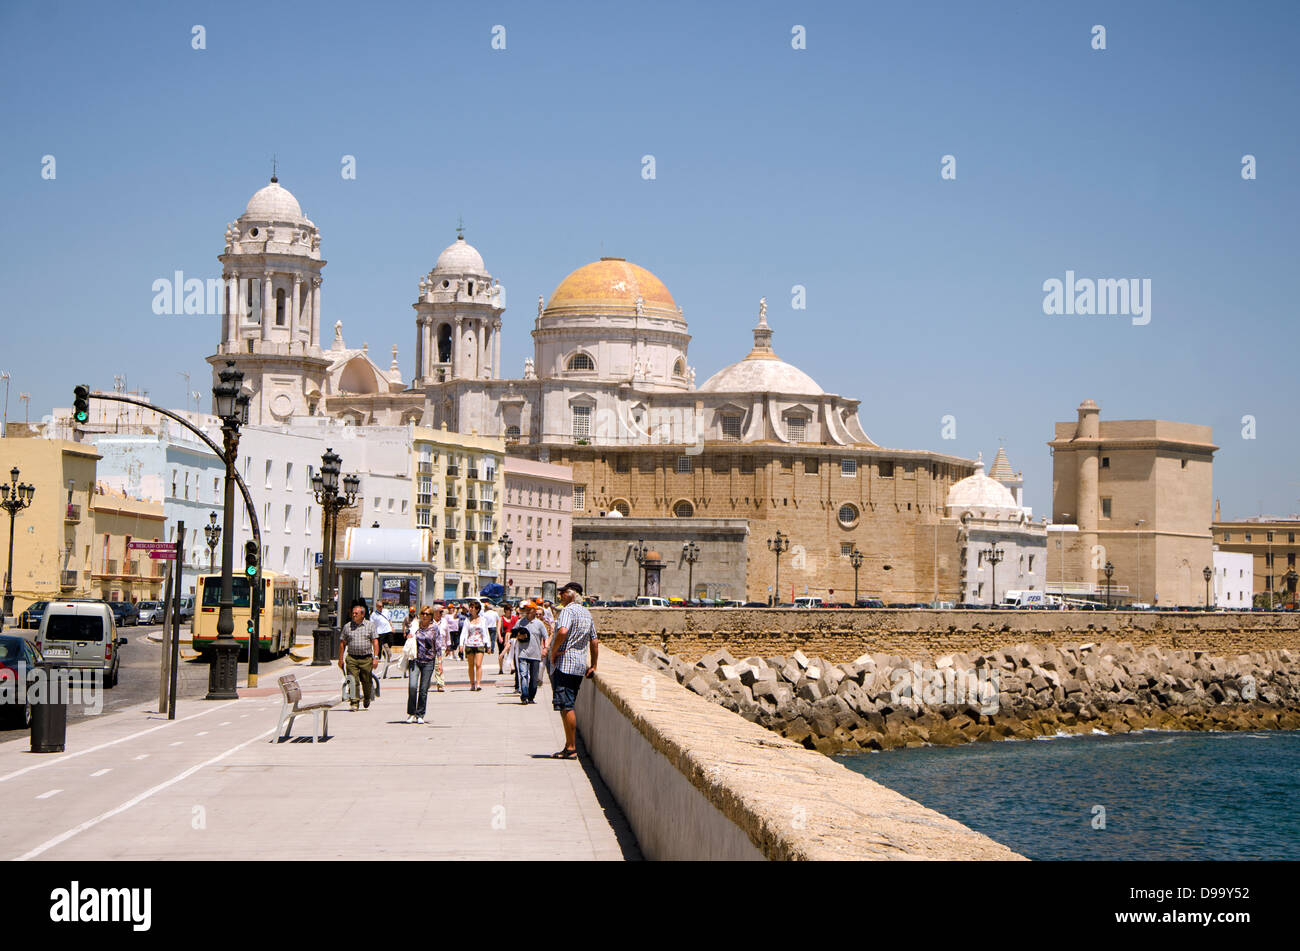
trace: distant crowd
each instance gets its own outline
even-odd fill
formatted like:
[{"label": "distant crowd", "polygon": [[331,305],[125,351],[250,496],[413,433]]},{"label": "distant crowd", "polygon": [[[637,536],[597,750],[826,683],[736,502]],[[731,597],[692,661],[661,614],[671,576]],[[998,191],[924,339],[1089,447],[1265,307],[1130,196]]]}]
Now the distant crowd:
[{"label": "distant crowd", "polygon": [[407,723],[425,724],[429,689],[445,692],[444,660],[451,655],[467,663],[469,692],[481,691],[485,655],[496,654],[499,675],[512,674],[521,705],[534,704],[544,666],[551,685],[553,708],[561,714],[565,736],[565,748],[551,755],[556,759],[576,758],[576,698],[583,681],[595,673],[600,642],[589,611],[582,605],[582,585],[571,581],[558,592],[559,606],[543,599],[496,603],[488,599],[470,599],[408,607],[403,631],[393,631],[392,606],[381,600],[372,613],[363,598],[352,602],[350,619],[341,630],[338,665],[355,687],[350,698],[351,709],[368,708],[372,698],[376,664],[404,666],[408,679]]}]

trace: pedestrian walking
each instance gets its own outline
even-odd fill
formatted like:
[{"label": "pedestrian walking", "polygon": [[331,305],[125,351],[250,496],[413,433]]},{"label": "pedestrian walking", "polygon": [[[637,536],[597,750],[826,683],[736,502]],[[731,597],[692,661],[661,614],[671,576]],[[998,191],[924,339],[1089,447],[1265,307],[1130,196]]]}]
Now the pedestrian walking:
[{"label": "pedestrian walking", "polygon": [[503,674],[502,663],[503,659],[502,650],[504,646],[504,636],[501,630],[501,618],[491,601],[483,598],[481,602],[482,610],[482,615],[489,632],[489,643],[491,651],[498,654],[499,662],[498,674]]},{"label": "pedestrian walking", "polygon": [[[339,666],[346,676],[357,678],[364,698],[364,708],[369,708],[373,691],[373,662],[380,648],[373,623],[366,618],[364,605],[355,604],[352,608],[352,619],[342,627],[339,650]],[[356,711],[359,705],[354,695],[351,700],[351,710]]]},{"label": "pedestrian walking", "polygon": [[420,609],[418,616],[419,628],[408,629],[407,640],[414,638],[416,645],[416,658],[408,667],[408,723],[425,723],[425,715],[427,708],[427,697],[431,681],[437,672],[441,662],[439,654],[439,628],[434,616],[434,611],[429,605]]},{"label": "pedestrian walking", "polygon": [[553,708],[560,713],[565,736],[565,748],[551,755],[557,759],[576,759],[576,714],[574,710],[578,693],[584,679],[594,676],[598,656],[599,640],[591,615],[580,602],[583,587],[575,581],[570,581],[559,591],[563,608],[557,621],[555,635],[551,640],[548,652],[552,667]]},{"label": "pedestrian walking", "polygon": [[492,647],[486,622],[482,615],[480,602],[471,599],[468,603],[469,615],[462,628],[462,642],[469,669],[470,691],[481,691],[482,668],[483,656]]},{"label": "pedestrian walking", "polygon": [[505,643],[503,651],[505,655],[509,657],[510,667],[514,683],[513,692],[519,693],[518,648],[518,643],[512,632],[514,628],[525,620],[520,610],[511,604],[506,604],[503,609],[503,615],[501,624]]},{"label": "pedestrian walking", "polygon": [[436,658],[434,681],[438,692],[444,692],[445,688],[444,673],[444,658],[450,647],[449,623],[444,614],[444,608],[440,605],[433,605],[432,609],[436,632],[435,636]]},{"label": "pedestrian walking", "polygon": [[515,664],[522,704],[534,703],[540,680],[541,659],[548,648],[546,627],[537,619],[538,605],[528,600],[520,605],[521,615],[513,630],[513,640],[518,652]]},{"label": "pedestrian walking", "polygon": [[379,652],[376,659],[384,662],[383,674],[386,676],[391,659],[392,636],[393,630],[391,623],[384,613],[385,601],[378,600],[374,611],[369,613],[369,619],[373,623],[379,644]]}]

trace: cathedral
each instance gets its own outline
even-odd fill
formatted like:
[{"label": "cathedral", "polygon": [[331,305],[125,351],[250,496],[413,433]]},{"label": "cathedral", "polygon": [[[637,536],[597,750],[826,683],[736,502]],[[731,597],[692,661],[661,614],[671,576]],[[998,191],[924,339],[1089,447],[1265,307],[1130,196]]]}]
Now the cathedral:
[{"label": "cathedral", "polygon": [[[698,383],[688,355],[690,336],[684,311],[656,275],[620,257],[603,257],[568,274],[547,299],[539,296],[532,328],[533,352],[519,377],[502,376],[500,359],[506,292],[461,233],[419,280],[415,311],[414,372],[407,379],[394,356],[386,370],[365,349],[348,349],[337,321],[327,346],[322,344],[321,235],[292,194],[274,179],[251,197],[243,214],[227,228],[222,261],[227,303],[218,351],[208,358],[215,374],[230,359],[244,372],[252,422],[273,426],[312,416],[331,416],[359,426],[414,424],[469,434],[503,437],[509,454],[574,468],[574,517],[745,519],[745,589],[728,595],[757,601],[810,593],[849,601],[857,577],[859,592],[897,601],[953,599],[961,584],[960,534],[944,516],[949,489],[976,472],[974,461],[933,451],[882,448],[870,439],[859,420],[860,401],[825,392],[810,376],[777,356],[765,301],[761,301],[746,355]],[[767,543],[779,531],[791,539],[781,567],[781,591],[773,593],[774,561]],[[849,564],[853,550],[863,553],[858,574]]]}]

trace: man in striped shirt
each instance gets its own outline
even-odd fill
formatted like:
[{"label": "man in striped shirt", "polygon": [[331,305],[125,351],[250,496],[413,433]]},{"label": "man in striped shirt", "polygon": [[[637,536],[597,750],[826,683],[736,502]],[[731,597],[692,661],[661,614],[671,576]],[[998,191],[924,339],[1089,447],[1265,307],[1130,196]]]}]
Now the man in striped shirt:
[{"label": "man in striped shirt", "polygon": [[556,636],[552,639],[549,651],[554,709],[561,714],[565,737],[565,748],[552,756],[558,759],[576,759],[576,716],[574,709],[578,692],[584,679],[594,675],[598,658],[599,640],[591,615],[579,600],[583,590],[579,583],[571,581],[560,590],[559,595],[564,606],[556,623]]}]

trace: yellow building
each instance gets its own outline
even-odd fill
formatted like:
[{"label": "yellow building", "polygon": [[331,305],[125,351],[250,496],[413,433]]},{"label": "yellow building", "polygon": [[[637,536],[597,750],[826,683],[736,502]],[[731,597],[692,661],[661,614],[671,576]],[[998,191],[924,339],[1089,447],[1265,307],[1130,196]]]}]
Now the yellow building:
[{"label": "yellow building", "polygon": [[1266,594],[1276,603],[1295,603],[1297,599],[1297,583],[1300,579],[1300,569],[1297,565],[1297,557],[1300,552],[1300,519],[1293,517],[1288,519],[1262,516],[1232,521],[1221,521],[1217,516],[1212,526],[1214,540],[1220,551],[1252,554],[1254,578],[1254,594],[1258,596]]},{"label": "yellow building", "polygon": [[441,550],[438,558],[440,595],[447,598],[476,594],[487,583],[505,583],[502,554],[497,542],[501,526],[499,509],[504,497],[505,439],[450,432],[444,428],[414,427],[413,435],[415,472],[412,479],[414,527],[433,529]]},{"label": "yellow building", "polygon": [[129,550],[131,541],[164,541],[166,534],[162,501],[135,499],[98,485],[91,504],[95,536],[90,546],[89,569],[92,581],[92,596],[108,601],[127,601],[156,600],[161,597],[166,562],[150,558],[147,552]]},{"label": "yellow building", "polygon": [[[8,483],[11,468],[19,469],[18,481],[31,484],[36,489],[30,506],[16,514],[13,536],[13,613],[15,617],[34,601],[62,597],[93,597],[89,569],[94,529],[91,505],[99,456],[93,445],[37,438],[7,438],[0,441],[0,474]],[[9,532],[7,523],[0,531]]]},{"label": "yellow building", "polygon": [[1203,569],[1213,565],[1211,532],[1213,442],[1211,427],[1163,420],[1101,420],[1098,405],[1090,398],[1079,405],[1077,421],[1056,423],[1055,437],[1049,444],[1053,453],[1053,525],[1049,528],[1047,590],[1067,595],[1103,593],[1107,587],[1105,564],[1113,567],[1109,588],[1115,601],[1155,603],[1162,606],[1197,605],[1203,601]]}]

